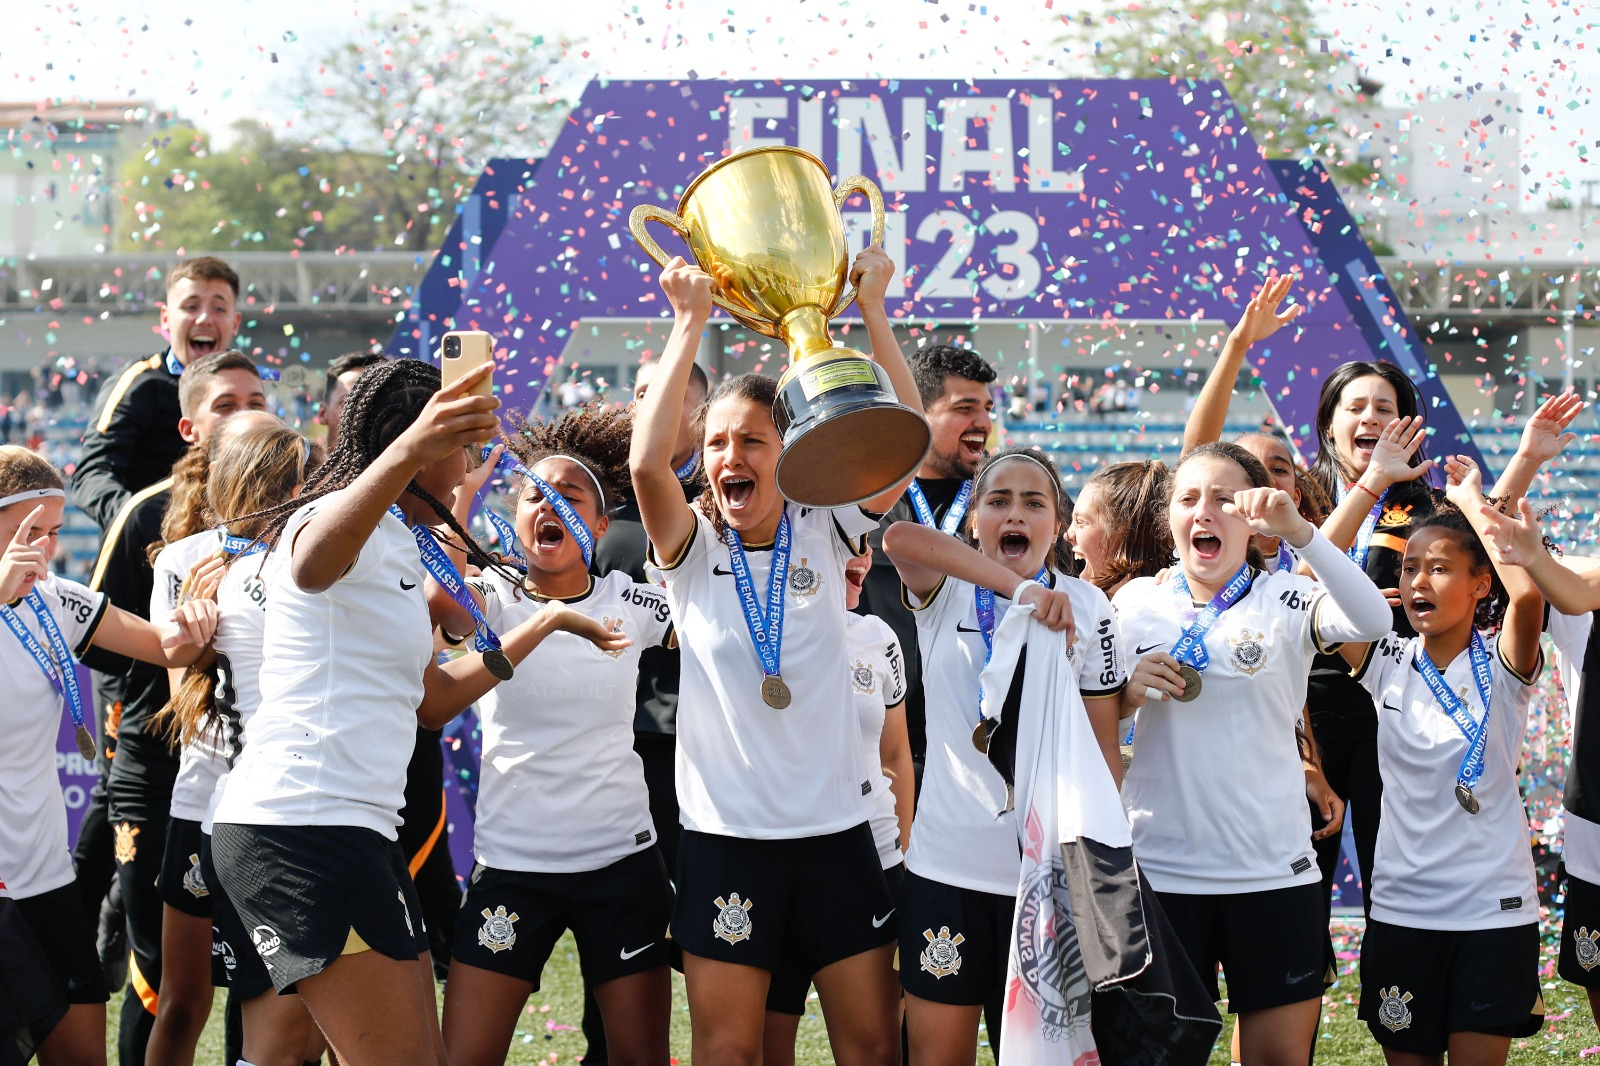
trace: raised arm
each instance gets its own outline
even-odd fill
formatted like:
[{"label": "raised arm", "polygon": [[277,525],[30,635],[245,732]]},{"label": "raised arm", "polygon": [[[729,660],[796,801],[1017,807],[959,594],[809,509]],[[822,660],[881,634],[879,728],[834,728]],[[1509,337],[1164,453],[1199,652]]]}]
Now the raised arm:
[{"label": "raised arm", "polygon": [[1517,450],[1492,489],[1498,508],[1508,509],[1510,504],[1526,495],[1540,466],[1556,456],[1577,437],[1566,429],[1586,405],[1575,393],[1567,392],[1547,399],[1537,410],[1524,427]]},{"label": "raised arm", "polygon": [[1298,316],[1305,309],[1296,303],[1279,314],[1277,307],[1287,295],[1294,280],[1292,276],[1271,274],[1251,300],[1225,342],[1216,364],[1208,376],[1186,425],[1182,444],[1184,453],[1201,444],[1218,441],[1222,436],[1234,386],[1250,345],[1271,336]]},{"label": "raised arm", "polygon": [[[1507,664],[1523,677],[1533,677],[1540,662],[1539,640],[1544,627],[1543,596],[1529,572],[1522,567],[1496,562],[1494,551],[1488,550],[1492,565],[1507,595],[1507,607],[1501,634],[1501,653]],[[1445,462],[1449,482],[1446,490],[1447,498],[1460,509],[1475,532],[1487,547],[1492,537],[1486,515],[1493,512],[1481,492],[1481,474],[1475,462],[1467,456],[1452,456]]]},{"label": "raised arm", "polygon": [[[857,303],[870,341],[872,357],[888,374],[899,402],[921,412],[920,393],[902,353],[885,309],[887,288],[895,269],[893,262],[880,246],[874,244],[866,247],[856,256],[850,276],[858,287]],[[888,513],[904,492],[909,479],[862,503],[864,509],[879,514]]]},{"label": "raised arm", "polygon": [[1482,516],[1486,533],[1485,542],[1495,564],[1522,568],[1555,610],[1568,615],[1580,615],[1600,609],[1600,567],[1590,566],[1571,567],[1558,560],[1545,548],[1543,533],[1538,517],[1531,502],[1524,498],[1519,501],[1519,515],[1509,516],[1491,509]]},{"label": "raised arm", "polygon": [[395,503],[421,466],[494,435],[499,429],[494,413],[500,402],[492,397],[469,395],[469,390],[491,372],[492,363],[483,365],[433,395],[417,419],[359,475],[347,490],[330,497],[300,528],[290,549],[289,575],[300,589],[314,593],[326,591],[348,571],[389,507]]},{"label": "raised arm", "polygon": [[1327,540],[1342,551],[1348,551],[1354,542],[1363,522],[1384,492],[1396,482],[1414,480],[1424,475],[1434,465],[1431,459],[1414,466],[1408,464],[1425,438],[1425,424],[1420,416],[1392,420],[1382,432],[1366,470],[1320,528]]},{"label": "raised arm", "polygon": [[660,283],[674,311],[675,320],[654,379],[635,409],[629,459],[630,475],[646,533],[662,564],[677,560],[693,533],[695,521],[671,462],[696,349],[711,312],[711,277],[677,256],[661,272]]}]

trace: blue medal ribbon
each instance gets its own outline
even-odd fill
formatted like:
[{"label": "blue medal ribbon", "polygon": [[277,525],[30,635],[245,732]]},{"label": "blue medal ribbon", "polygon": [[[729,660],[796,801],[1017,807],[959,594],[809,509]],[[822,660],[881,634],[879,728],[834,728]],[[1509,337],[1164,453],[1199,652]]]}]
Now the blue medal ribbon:
[{"label": "blue medal ribbon", "polygon": [[[0,605],[0,616],[35,662],[65,703],[78,734],[80,750],[86,759],[94,758],[93,742],[86,725],[82,695],[76,672],[75,660],[54,617],[38,589],[34,587],[25,600],[33,612],[50,646],[48,654],[10,605]],[[83,738],[89,738],[89,751],[83,753]]]},{"label": "blue medal ribbon", "polygon": [[[464,578],[426,526],[418,525],[411,528],[423,564],[428,573],[441,588],[473,618],[475,624],[474,637],[474,649],[480,652],[501,649],[501,641],[488,622],[476,600],[467,588]],[[395,505],[388,511],[402,522],[406,522],[403,512]]]},{"label": "blue medal ribbon", "polygon": [[165,353],[165,366],[170,375],[176,377],[181,376],[184,369],[184,365],[176,356],[170,346]]},{"label": "blue medal ribbon", "polygon": [[1474,629],[1469,649],[1471,668],[1484,708],[1482,720],[1475,723],[1462,700],[1445,683],[1440,672],[1419,642],[1413,660],[1413,666],[1422,677],[1434,700],[1454,722],[1468,742],[1468,749],[1458,769],[1457,784],[1469,790],[1479,782],[1485,770],[1485,756],[1490,710],[1492,679],[1489,654],[1479,633]]},{"label": "blue medal ribbon", "polygon": [[1280,539],[1277,557],[1277,572],[1286,572],[1292,570],[1294,563],[1294,556],[1284,539]]},{"label": "blue medal ribbon", "polygon": [[698,472],[700,464],[700,454],[694,451],[684,465],[674,470],[675,477],[681,482],[687,482]]},{"label": "blue medal ribbon", "polygon": [[942,523],[936,522],[930,505],[918,481],[914,479],[908,485],[907,492],[920,524],[938,529],[947,534],[955,535],[958,531],[969,505],[973,489],[973,483],[970,479],[964,482],[950,506]]},{"label": "blue medal ribbon", "polygon": [[[1194,620],[1182,633],[1173,647],[1172,654],[1174,658],[1201,673],[1209,666],[1209,656],[1203,640],[1220,616],[1237,603],[1249,588],[1251,580],[1251,569],[1246,563],[1196,616]],[[1187,602],[1192,602],[1189,586],[1181,572],[1174,580],[1174,591]]]},{"label": "blue medal ribbon", "polygon": [[232,557],[245,557],[267,551],[267,545],[259,540],[231,535],[226,528],[219,526],[216,531],[219,536],[224,553]]},{"label": "blue medal ribbon", "polygon": [[523,552],[515,529],[510,522],[491,508],[486,506],[483,511],[483,516],[493,530],[505,550],[506,554],[516,566],[526,571],[526,558]]},{"label": "blue medal ribbon", "polygon": [[[579,545],[586,566],[592,565],[592,561],[596,538],[582,518],[568,501],[547,482],[506,452],[497,463],[499,469],[507,470],[528,480],[551,505],[562,525]],[[518,544],[515,532],[507,522],[504,529],[510,530],[510,544]],[[515,551],[519,558],[524,558],[519,548]],[[497,527],[503,538],[507,535]]]},{"label": "blue medal ribbon", "polygon": [[[974,586],[974,606],[980,632],[985,646],[984,669],[990,664],[993,648],[993,635],[996,627],[995,604],[995,590],[980,586]],[[1036,584],[1044,585],[1049,574],[1049,568],[1046,564],[1033,579]],[[983,692],[980,684],[978,706],[979,722],[988,721],[983,711]]]},{"label": "blue medal ribbon", "polygon": [[[1387,489],[1379,496],[1360,527],[1353,543],[1345,553],[1365,572],[1371,540],[1384,507],[1384,502],[1391,490]],[[1348,489],[1340,488],[1337,494],[1337,502],[1342,503],[1348,495]]]},{"label": "blue medal ribbon", "polygon": [[723,540],[729,551],[730,567],[750,635],[766,678],[781,678],[781,649],[789,558],[792,544],[790,521],[785,507],[781,516],[773,549],[765,613],[757,599],[749,566],[738,533],[730,527],[723,530]]}]

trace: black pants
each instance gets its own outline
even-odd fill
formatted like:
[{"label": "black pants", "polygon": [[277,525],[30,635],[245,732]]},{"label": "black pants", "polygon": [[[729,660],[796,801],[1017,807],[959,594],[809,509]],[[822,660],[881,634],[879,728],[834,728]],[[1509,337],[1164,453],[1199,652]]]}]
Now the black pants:
[{"label": "black pants", "polygon": [[[652,819],[656,831],[658,846],[669,873],[676,869],[681,827],[675,784],[676,736],[668,733],[636,733],[634,748],[642,760]],[[582,1029],[588,1045],[583,1059],[586,1066],[604,1066],[608,1061],[608,1052],[601,1013],[592,990],[586,984]]]},{"label": "black pants", "polygon": [[118,886],[124,903],[130,962],[120,1020],[118,1049],[121,1066],[142,1066],[156,1014],[156,1005],[161,977],[161,940],[164,904],[157,886],[167,828],[168,816],[146,812],[143,818],[117,818],[114,811],[112,819]]},{"label": "black pants", "polygon": [[[1376,716],[1354,718],[1313,714],[1312,725],[1316,741],[1321,751],[1324,775],[1333,789],[1347,803],[1346,818],[1350,820],[1363,892],[1364,911],[1369,915],[1373,864],[1381,808],[1382,782],[1378,765]],[[1330,912],[1332,890],[1340,856],[1341,835],[1315,842],[1315,849]]]},{"label": "black pants", "polygon": [[102,696],[96,683],[95,702],[97,722],[96,780],[85,807],[73,856],[78,890],[92,927],[97,927],[102,906],[115,876],[115,865],[106,789],[112,762],[107,756],[107,735],[106,730],[108,699]]}]

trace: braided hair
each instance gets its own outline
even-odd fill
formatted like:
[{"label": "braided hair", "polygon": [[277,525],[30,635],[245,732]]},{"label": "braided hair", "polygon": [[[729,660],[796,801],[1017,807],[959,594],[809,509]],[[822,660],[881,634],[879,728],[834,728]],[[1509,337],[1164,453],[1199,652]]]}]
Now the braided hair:
[{"label": "braided hair", "polygon": [[544,458],[557,455],[576,461],[593,475],[601,488],[600,514],[611,514],[620,508],[631,493],[629,454],[633,424],[632,415],[621,409],[601,404],[593,404],[568,410],[553,421],[530,421],[514,413],[507,420],[513,431],[504,435],[506,450],[529,470]]},{"label": "braided hair", "polygon": [[[352,386],[341,416],[338,442],[326,462],[308,480],[302,495],[246,516],[229,516],[230,523],[247,520],[261,523],[257,539],[274,549],[292,516],[308,504],[348,487],[417,420],[427,403],[441,387],[440,369],[419,360],[404,358],[384,361],[365,370]],[[453,517],[448,507],[411,480],[405,490],[428,506],[464,545],[470,560],[481,566],[500,566]],[[503,574],[515,583],[521,577],[508,569]]]}]

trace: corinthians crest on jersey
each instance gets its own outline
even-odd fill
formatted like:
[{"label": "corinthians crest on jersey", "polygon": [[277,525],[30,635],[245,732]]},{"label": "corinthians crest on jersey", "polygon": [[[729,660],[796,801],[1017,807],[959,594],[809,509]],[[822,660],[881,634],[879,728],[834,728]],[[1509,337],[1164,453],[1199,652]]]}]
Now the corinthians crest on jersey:
[{"label": "corinthians crest on jersey", "polygon": [[1600,932],[1600,926],[1593,931],[1588,930],[1586,926],[1578,929],[1574,934],[1574,953],[1578,962],[1586,972],[1594,969],[1600,962]]},{"label": "corinthians crest on jersey", "polygon": [[791,567],[788,581],[790,591],[799,596],[812,596],[819,590],[821,582],[820,577],[816,571],[808,566],[808,558],[802,557],[798,566]]},{"label": "corinthians crest on jersey", "polygon": [[871,665],[857,658],[852,664],[851,673],[851,679],[854,690],[861,693],[870,695],[876,690],[876,678]]},{"label": "corinthians crest on jersey", "polygon": [[1397,986],[1391,986],[1387,989],[1379,989],[1381,1003],[1378,1013],[1379,1021],[1392,1032],[1399,1032],[1410,1027],[1412,1023],[1412,1016],[1407,1005],[1413,998],[1410,992],[1401,993]]},{"label": "corinthians crest on jersey", "polygon": [[1232,666],[1241,673],[1252,677],[1267,665],[1268,653],[1265,633],[1242,626],[1238,632],[1227,638],[1232,648],[1230,659]]},{"label": "corinthians crest on jersey", "polygon": [[962,933],[951,934],[948,926],[942,926],[936,936],[931,928],[925,930],[923,935],[928,944],[920,956],[920,968],[938,979],[958,973],[964,961],[958,947],[966,940]]},{"label": "corinthians crest on jersey", "polygon": [[494,954],[514,947],[517,937],[514,926],[520,916],[514,912],[508,914],[505,905],[499,905],[492,911],[485,907],[480,911],[484,921],[478,932],[478,942]]},{"label": "corinthians crest on jersey", "polygon": [[715,937],[732,944],[749,939],[753,931],[753,922],[748,913],[753,906],[752,900],[742,900],[739,894],[735,892],[729,894],[726,900],[722,897],[717,897],[713,902],[719,912],[713,922],[713,930]]},{"label": "corinthians crest on jersey", "polygon": [[191,854],[189,858],[190,864],[182,879],[182,887],[196,898],[202,898],[209,895],[209,891],[204,881],[197,854]]}]

